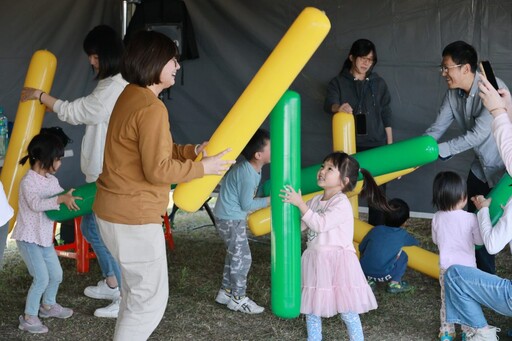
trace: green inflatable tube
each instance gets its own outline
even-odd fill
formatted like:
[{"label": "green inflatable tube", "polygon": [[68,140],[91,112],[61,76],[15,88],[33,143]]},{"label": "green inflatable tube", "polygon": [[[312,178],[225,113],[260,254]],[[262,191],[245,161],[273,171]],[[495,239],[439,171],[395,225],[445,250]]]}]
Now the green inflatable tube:
[{"label": "green inflatable tube", "polygon": [[495,225],[501,217],[503,213],[503,208],[506,204],[510,198],[512,194],[512,180],[511,176],[507,173],[505,173],[498,183],[492,189],[487,196],[487,198],[493,198],[489,207],[489,213],[491,220],[492,225]]},{"label": "green inflatable tube", "polygon": [[[72,195],[83,198],[81,200],[77,200],[76,202],[80,209],[76,211],[69,210],[65,204],[60,204],[60,210],[52,210],[46,211],[47,216],[54,221],[59,221],[59,222],[72,219],[76,217],[81,216],[92,213],[92,207],[96,193],[96,183],[92,182],[76,188]],[[68,191],[62,192],[64,193]]]},{"label": "green inflatable tube", "polygon": [[[413,167],[417,167],[437,160],[438,156],[438,146],[436,140],[430,136],[426,135],[402,141],[354,154],[354,158],[356,158],[360,164],[361,168],[367,169],[374,177]],[[308,194],[322,190],[317,184],[316,180],[317,172],[321,165],[319,164],[303,168],[301,176],[301,186],[302,194]],[[270,179],[263,184],[263,190],[266,196],[271,190]],[[361,174],[359,180],[363,179]]]},{"label": "green inflatable tube", "polygon": [[300,133],[300,96],[295,92],[287,91],[276,105],[270,115],[271,137],[271,169],[272,187],[271,194],[272,218],[271,241],[271,305],[273,313],[277,316],[283,318],[297,318],[300,313],[301,289],[301,249],[300,212],[298,208],[288,203],[283,203],[279,195],[286,184],[298,189],[300,182],[301,172],[300,168],[301,162]]},{"label": "green inflatable tube", "polygon": [[[52,220],[60,222],[63,221],[73,219],[76,217],[81,216],[92,213],[92,207],[96,193],[97,189],[95,181],[94,183],[88,183],[75,189],[73,195],[78,197],[82,197],[82,200],[77,200],[77,204],[80,209],[76,211],[71,211],[63,204],[61,204],[59,210],[52,210],[46,211],[47,216]],[[176,184],[171,184],[171,190],[175,188]],[[64,193],[68,191],[62,192]]]}]

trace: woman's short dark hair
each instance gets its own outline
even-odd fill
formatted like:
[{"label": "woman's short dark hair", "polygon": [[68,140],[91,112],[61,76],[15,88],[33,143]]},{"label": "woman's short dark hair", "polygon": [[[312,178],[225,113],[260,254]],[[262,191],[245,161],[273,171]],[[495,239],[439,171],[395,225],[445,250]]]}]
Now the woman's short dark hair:
[{"label": "woman's short dark hair", "polygon": [[83,43],[83,49],[88,56],[95,54],[98,56],[99,66],[99,70],[96,78],[101,80],[114,75],[120,72],[120,62],[124,49],[124,45],[120,35],[111,27],[106,25],[100,25],[93,28],[86,36]]},{"label": "woman's short dark hair", "polygon": [[41,163],[41,167],[47,170],[51,169],[55,160],[64,157],[64,146],[60,137],[56,135],[48,133],[40,133],[32,138],[27,149],[28,155],[22,158],[19,163],[23,166],[29,159],[30,166],[34,166],[37,160]]},{"label": "woman's short dark hair", "polygon": [[466,184],[462,177],[456,173],[451,171],[445,171],[437,174],[434,180],[433,187],[433,195],[432,204],[438,209],[442,211],[450,211],[454,209],[459,202],[467,197],[467,189]]},{"label": "woman's short dark hair", "polygon": [[179,59],[178,49],[173,41],[167,36],[159,32],[153,31],[139,31],[132,36],[129,40],[121,64],[121,72],[124,79],[130,83],[145,87],[155,84],[161,83],[160,76],[165,65],[173,58]]},{"label": "woman's short dark hair", "polygon": [[366,56],[372,52],[373,52],[373,61],[372,66],[370,70],[376,65],[378,60],[376,48],[373,42],[367,39],[357,39],[352,45],[346,60],[343,65],[342,71],[346,69],[349,70],[352,68],[352,62],[350,58],[351,55],[354,59],[358,57],[362,57]]}]

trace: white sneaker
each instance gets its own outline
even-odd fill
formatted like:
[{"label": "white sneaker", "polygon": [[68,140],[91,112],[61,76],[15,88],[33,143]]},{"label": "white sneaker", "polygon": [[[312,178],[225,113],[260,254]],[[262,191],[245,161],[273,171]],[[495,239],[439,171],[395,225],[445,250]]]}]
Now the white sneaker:
[{"label": "white sneaker", "polygon": [[245,296],[239,300],[237,300],[233,297],[230,298],[232,299],[228,302],[227,306],[230,310],[244,312],[242,313],[253,314],[258,314],[263,312],[264,308],[258,305],[248,297],[246,296]]},{"label": "white sneaker", "polygon": [[118,317],[119,309],[121,299],[120,297],[116,299],[111,303],[111,304],[105,307],[96,309],[94,313],[94,316],[98,317],[111,318],[116,318]]},{"label": "white sneaker", "polygon": [[113,289],[108,286],[105,280],[100,280],[96,286],[89,286],[84,289],[84,294],[90,298],[99,299],[105,299],[114,300],[120,297],[120,292],[118,287]]},{"label": "white sneaker", "polygon": [[467,338],[468,341],[495,341],[499,339],[496,332],[500,332],[500,329],[492,326],[488,326],[488,328],[478,329],[477,329],[473,335]]},{"label": "white sneaker", "polygon": [[220,289],[216,297],[215,301],[220,304],[225,305],[226,305],[230,302],[231,298],[231,294],[227,292],[223,289]]}]

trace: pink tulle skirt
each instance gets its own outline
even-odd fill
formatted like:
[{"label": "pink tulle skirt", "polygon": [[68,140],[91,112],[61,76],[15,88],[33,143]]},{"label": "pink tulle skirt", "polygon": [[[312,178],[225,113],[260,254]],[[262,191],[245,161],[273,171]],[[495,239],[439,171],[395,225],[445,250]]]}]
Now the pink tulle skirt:
[{"label": "pink tulle skirt", "polygon": [[354,251],[347,250],[334,246],[320,246],[316,248],[307,248],[302,255],[302,289],[301,314],[312,314],[323,317],[330,317],[342,313],[352,312],[357,313],[364,313],[377,308],[377,302],[362,270],[358,259]]}]

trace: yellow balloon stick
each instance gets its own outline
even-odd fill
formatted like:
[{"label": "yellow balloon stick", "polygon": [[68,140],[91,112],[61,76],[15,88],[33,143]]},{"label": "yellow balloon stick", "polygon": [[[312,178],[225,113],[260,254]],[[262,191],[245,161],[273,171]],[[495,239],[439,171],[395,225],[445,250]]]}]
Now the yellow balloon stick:
[{"label": "yellow balloon stick", "polygon": [[[416,246],[403,247],[408,256],[408,267],[416,270],[436,279],[439,278],[439,255]],[[360,243],[364,237],[373,227],[367,223],[355,218],[354,223],[354,242]]]},{"label": "yellow balloon stick", "polygon": [[[351,155],[356,153],[355,124],[354,115],[346,112],[339,112],[333,115],[332,122],[333,147],[333,151],[341,151]],[[358,195],[350,196],[349,198],[352,208],[354,218],[359,218],[359,206]]]},{"label": "yellow balloon stick", "polygon": [[[26,153],[28,145],[32,138],[39,133],[41,129],[45,111],[45,106],[40,104],[38,100],[30,100],[32,101],[20,102],[18,108],[4,163],[0,177],[2,183],[8,200],[15,213],[15,217],[18,209],[18,196],[19,186],[21,179],[29,169],[29,165],[28,161],[24,166],[19,165],[19,161]],[[34,53],[30,62],[25,81],[24,86],[43,90],[45,92],[49,93],[53,82],[57,64],[56,58],[51,52],[44,50],[39,50]],[[15,218],[12,218],[9,227],[9,233],[14,226]]]},{"label": "yellow balloon stick", "polygon": [[[294,80],[326,36],[331,26],[329,20],[323,11],[309,7],[304,9],[294,22],[257,73],[210,139],[209,143],[205,149],[208,155],[214,155],[228,148],[232,150],[223,157],[225,160],[236,159],[250,139]],[[178,185],[174,191],[173,198],[176,205],[185,211],[194,212],[200,208],[220,181],[223,176],[211,175]],[[195,160],[201,160],[200,156]]]}]

